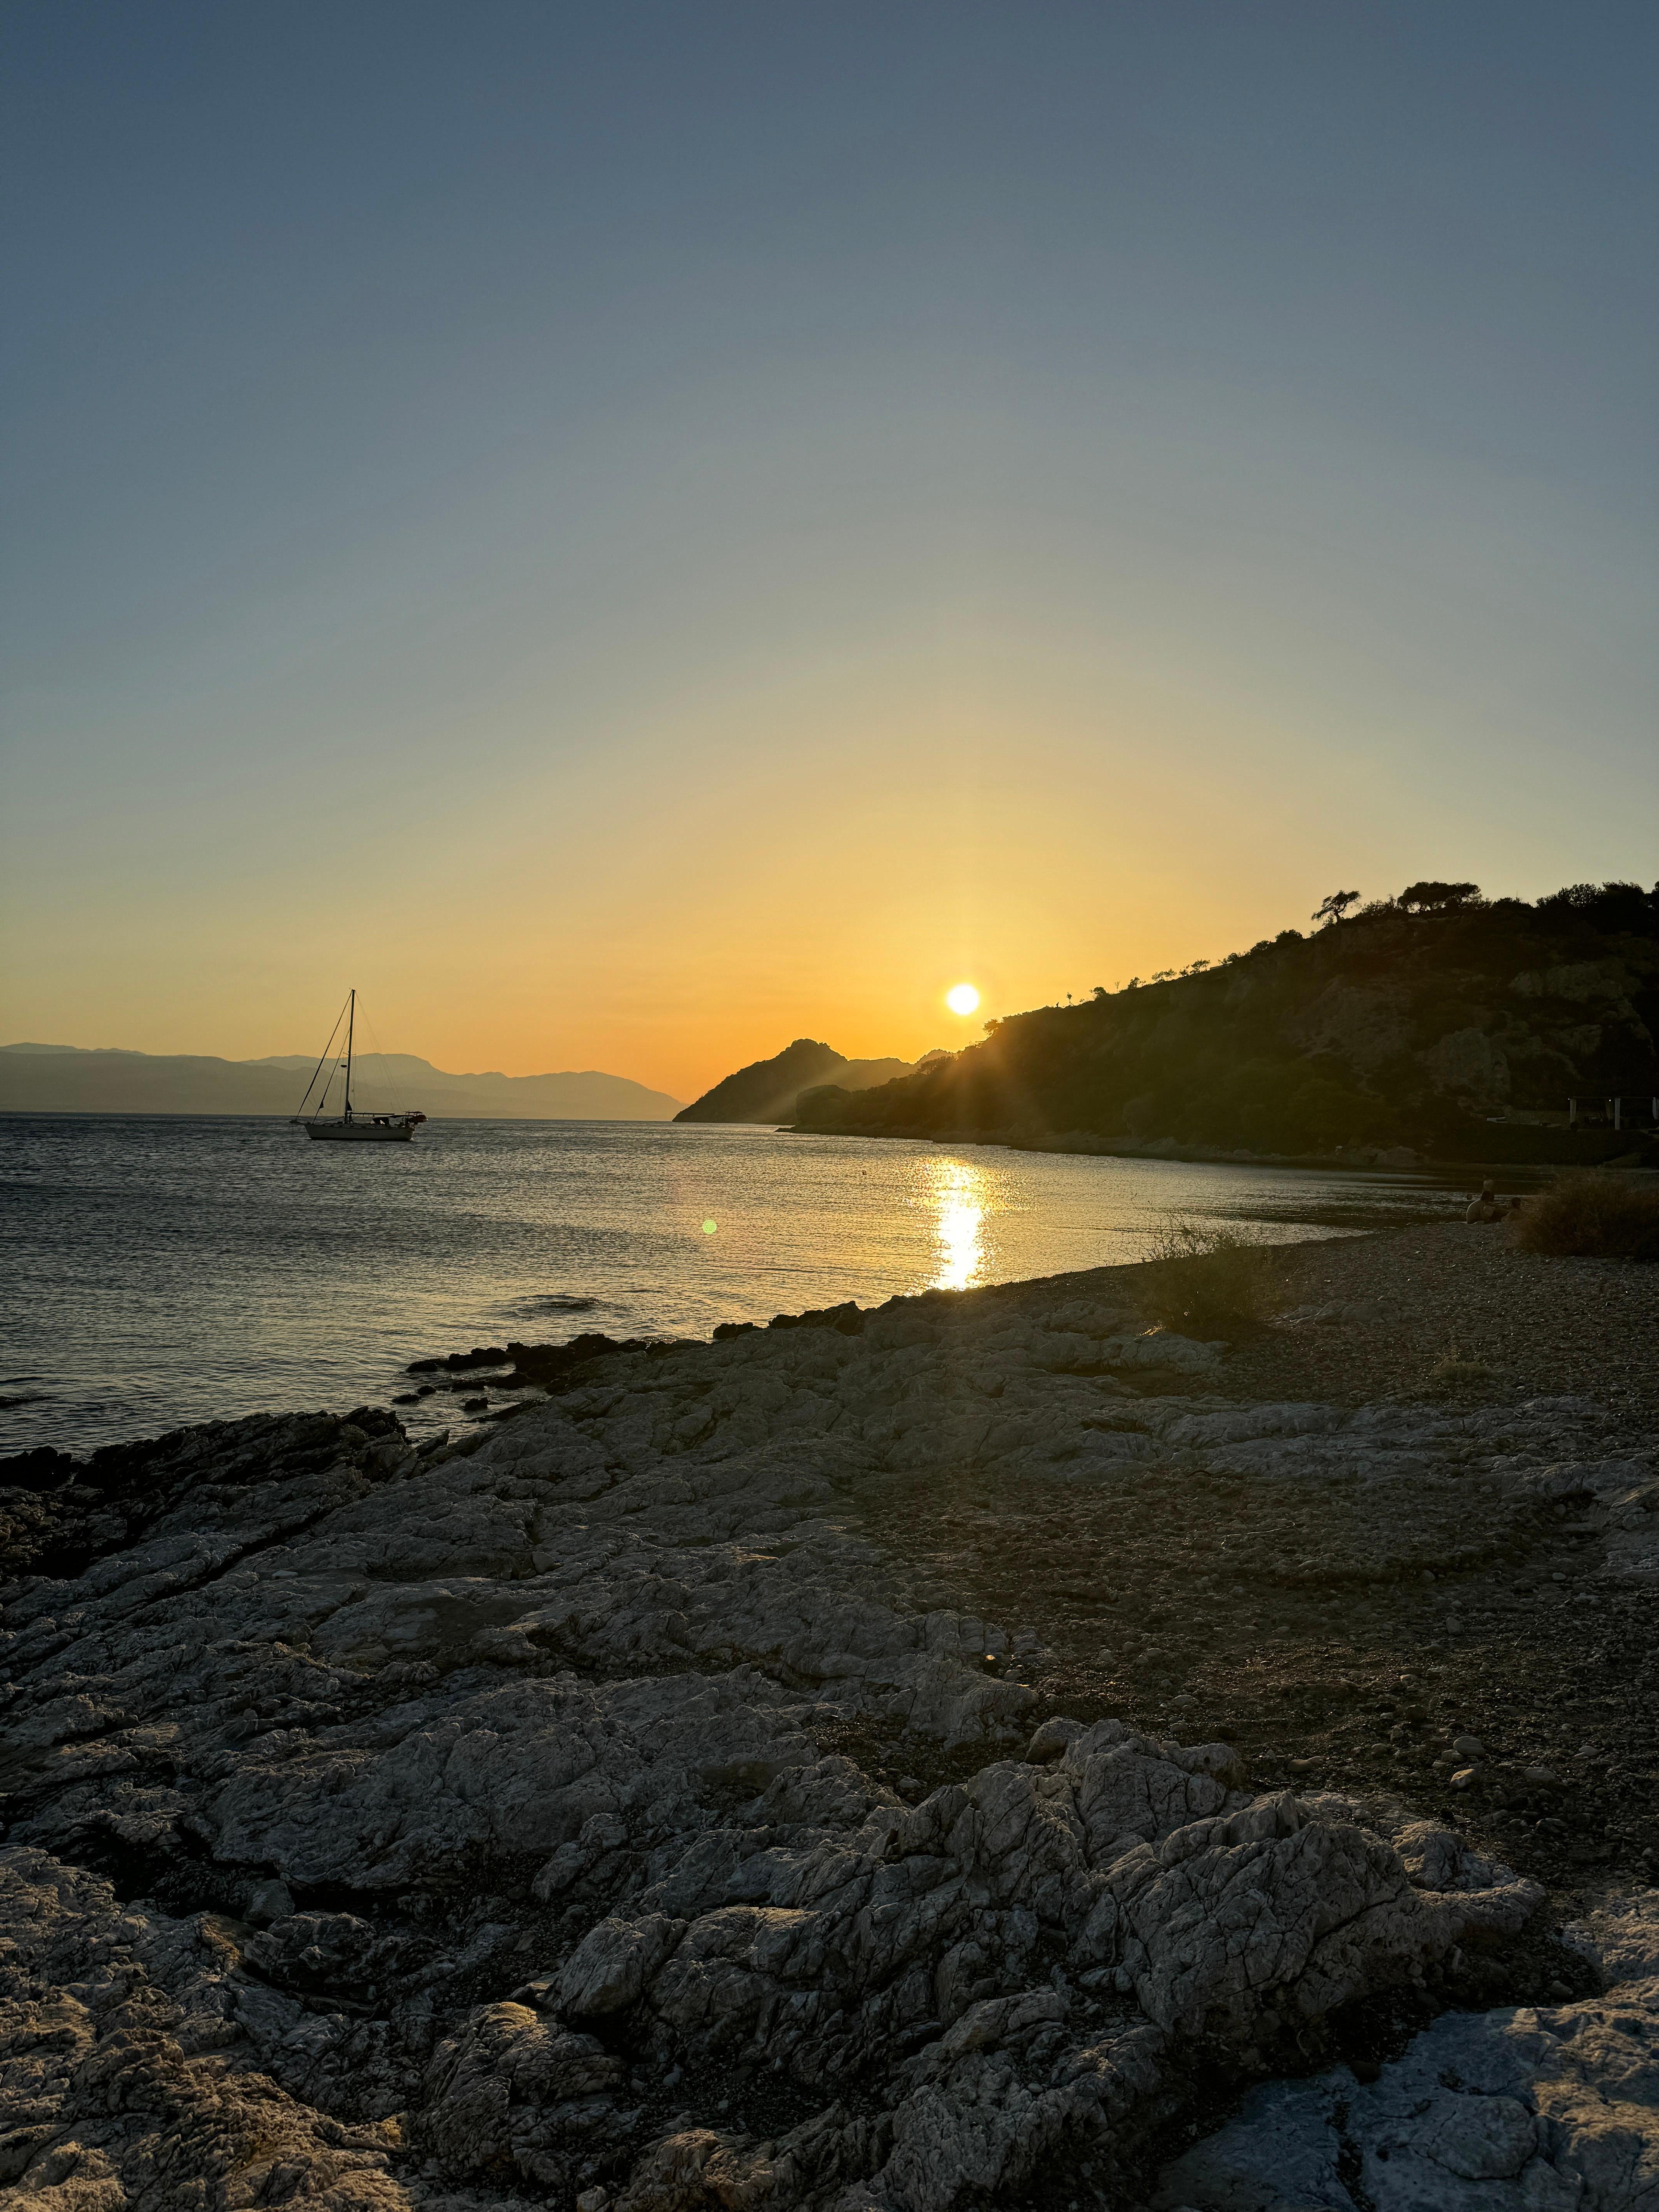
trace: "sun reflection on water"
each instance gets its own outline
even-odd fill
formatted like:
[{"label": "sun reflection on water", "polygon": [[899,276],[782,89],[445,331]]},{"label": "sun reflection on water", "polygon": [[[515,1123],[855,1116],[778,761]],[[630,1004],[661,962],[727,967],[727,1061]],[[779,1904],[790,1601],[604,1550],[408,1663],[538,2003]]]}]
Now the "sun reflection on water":
[{"label": "sun reflection on water", "polygon": [[928,1163],[928,1202],[935,1212],[936,1264],[931,1285],[939,1289],[964,1290],[979,1281],[984,1263],[981,1230],[987,1209],[988,1180],[980,1170],[964,1161],[948,1159]]}]

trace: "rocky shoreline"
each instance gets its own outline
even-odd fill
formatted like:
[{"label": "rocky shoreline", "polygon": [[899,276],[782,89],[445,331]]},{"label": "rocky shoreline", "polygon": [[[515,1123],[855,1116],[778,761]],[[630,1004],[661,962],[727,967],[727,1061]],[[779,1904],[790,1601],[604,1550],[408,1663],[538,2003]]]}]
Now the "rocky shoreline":
[{"label": "rocky shoreline", "polygon": [[1389,1348],[1504,1256],[1460,1224],[1285,1252],[1281,1322],[1229,1346],[1147,1332],[1130,1268],[795,1318],[792,1324],[545,1364],[545,1399],[469,1437],[415,1449],[390,1410],[219,1423],[64,1466],[0,1468],[8,1689],[0,1914],[7,1984],[0,2203],[58,2212],[278,2204],[379,2212],[956,2212],[963,2207],[1650,2208],[1659,2200],[1659,1955],[1654,1732],[1659,1490],[1644,1389],[1592,1385],[1598,1298],[1626,1335],[1651,1270],[1581,1268],[1549,1292],[1592,1316],[1565,1388],[1525,1330],[1455,1396]]}]

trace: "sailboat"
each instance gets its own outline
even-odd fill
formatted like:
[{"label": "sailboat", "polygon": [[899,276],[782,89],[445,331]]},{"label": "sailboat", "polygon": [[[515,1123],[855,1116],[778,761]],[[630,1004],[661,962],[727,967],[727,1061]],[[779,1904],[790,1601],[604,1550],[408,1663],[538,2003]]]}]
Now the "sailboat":
[{"label": "sailboat", "polygon": [[[309,1139],[324,1141],[404,1142],[411,1141],[416,1128],[428,1118],[419,1111],[363,1114],[354,1108],[351,1093],[355,1034],[356,991],[352,988],[292,1122],[304,1126]],[[337,1117],[325,1117],[324,1111],[335,1073],[343,1071],[343,1112]],[[333,1059],[342,1018],[347,1030],[344,1060]],[[311,1115],[307,1116],[306,1109],[320,1078],[324,1079]]]}]

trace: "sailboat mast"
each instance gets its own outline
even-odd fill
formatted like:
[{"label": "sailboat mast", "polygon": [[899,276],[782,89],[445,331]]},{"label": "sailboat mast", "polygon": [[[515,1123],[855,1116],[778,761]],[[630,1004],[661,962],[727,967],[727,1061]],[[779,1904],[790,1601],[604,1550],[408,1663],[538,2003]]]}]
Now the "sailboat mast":
[{"label": "sailboat mast", "polygon": [[349,991],[349,1004],[348,1036],[344,1110],[344,1119],[349,1121],[352,1113],[350,1094],[353,1034],[355,1027],[355,988]]}]

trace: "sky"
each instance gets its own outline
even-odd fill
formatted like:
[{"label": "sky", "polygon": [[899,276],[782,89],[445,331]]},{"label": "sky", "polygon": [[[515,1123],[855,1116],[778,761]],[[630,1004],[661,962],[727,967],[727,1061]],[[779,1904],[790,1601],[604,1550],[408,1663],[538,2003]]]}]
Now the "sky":
[{"label": "sky", "polygon": [[[3,7],[3,849],[4,1037],[242,1056],[317,1048],[349,983],[386,1044],[458,1069],[608,1068],[684,1097],[802,1034],[860,1056],[969,1042],[984,1018],[1237,949],[1307,917],[1338,886],[1378,896],[1426,875],[1530,897],[1571,881],[1656,873],[1656,10],[1642,3],[1354,0],[239,0],[209,5]],[[964,978],[984,999],[968,1019],[942,1004]]]}]

